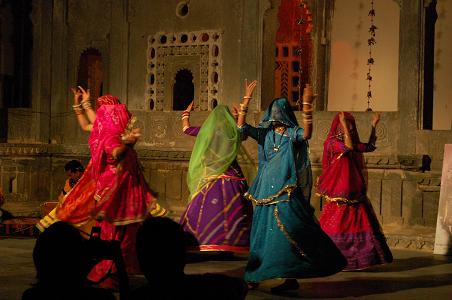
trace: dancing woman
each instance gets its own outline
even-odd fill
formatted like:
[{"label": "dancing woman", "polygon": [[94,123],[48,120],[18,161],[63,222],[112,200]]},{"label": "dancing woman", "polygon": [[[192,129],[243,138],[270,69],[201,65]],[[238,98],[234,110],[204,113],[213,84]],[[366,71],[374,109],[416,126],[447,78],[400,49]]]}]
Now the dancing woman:
[{"label": "dancing woman", "polygon": [[246,84],[246,93],[240,106],[238,125],[242,135],[249,136],[257,141],[259,153],[259,166],[257,176],[246,195],[255,205],[252,227],[249,259],[244,278],[252,288],[262,280],[277,278],[286,279],[283,284],[272,289],[274,293],[299,288],[296,278],[305,278],[331,275],[343,269],[346,263],[344,258],[329,237],[322,231],[313,214],[314,210],[309,204],[312,182],[307,140],[311,137],[312,127],[312,90],[309,85],[304,89],[303,102],[304,128],[300,128],[289,102],[284,98],[279,98],[272,101],[257,128],[246,123],[246,116],[248,105],[256,85],[256,80],[250,84]]},{"label": "dancing woman", "polygon": [[317,192],[326,202],[323,208],[320,218],[321,227],[331,238],[347,259],[348,263],[345,270],[352,270],[363,269],[375,265],[388,263],[392,262],[392,254],[386,243],[384,236],[367,195],[366,177],[364,172],[365,166],[362,152],[370,152],[375,150],[376,134],[376,127],[380,119],[380,115],[375,113],[372,120],[371,134],[368,143],[361,143],[357,130],[354,117],[349,113],[340,112],[334,118],[327,138],[324,143],[322,163],[323,170],[317,184]]},{"label": "dancing woman", "polygon": [[249,251],[249,238],[252,210],[252,205],[244,199],[243,195],[247,189],[247,184],[241,169],[236,160],[237,154],[240,149],[240,135],[237,129],[236,123],[227,106],[219,105],[212,111],[201,127],[191,127],[189,121],[190,112],[194,106],[192,102],[182,114],[183,132],[188,135],[197,136],[189,164],[187,180],[190,193],[189,204],[180,221],[185,231],[189,232],[197,238],[201,251],[214,251],[245,252]]},{"label": "dancing woman", "polygon": [[[60,220],[68,222],[79,228],[85,229],[89,235],[91,224],[96,220],[96,226],[101,228],[100,238],[104,240],[119,240],[126,268],[128,273],[139,273],[135,250],[135,242],[136,230],[151,211],[153,215],[163,214],[167,212],[157,206],[155,197],[144,179],[136,152],[133,147],[140,135],[138,130],[133,128],[134,120],[124,104],[121,104],[117,98],[111,95],[105,95],[98,98],[96,102],[97,110],[92,109],[89,99],[89,92],[80,87],[73,90],[75,103],[73,107],[81,127],[84,131],[90,131],[89,142],[91,159],[83,175],[74,187],[57,206],[55,212],[56,217],[54,221]],[[115,272],[112,261],[103,260],[90,272],[89,277],[92,281],[99,282]]]}]

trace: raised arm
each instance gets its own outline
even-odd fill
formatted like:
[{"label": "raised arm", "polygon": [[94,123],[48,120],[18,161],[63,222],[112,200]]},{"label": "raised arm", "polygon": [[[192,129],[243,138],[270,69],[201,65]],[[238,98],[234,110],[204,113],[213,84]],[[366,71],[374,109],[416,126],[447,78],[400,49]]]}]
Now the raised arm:
[{"label": "raised arm", "polygon": [[351,150],[353,150],[353,142],[350,134],[348,125],[345,116],[344,112],[340,112],[339,115],[339,120],[341,125],[344,132],[344,143],[347,148]]},{"label": "raised arm", "polygon": [[359,152],[373,152],[376,148],[375,144],[377,139],[376,132],[376,127],[380,120],[380,114],[374,111],[371,123],[371,130],[368,142],[366,143],[360,143],[357,145],[355,150]]},{"label": "raised arm", "polygon": [[373,115],[371,123],[371,130],[368,142],[362,146],[361,147],[361,152],[371,152],[375,150],[376,148],[376,143],[377,139],[376,132],[376,127],[380,120],[380,113],[374,112]]},{"label": "raised arm", "polygon": [[372,126],[370,135],[368,143],[374,147],[377,139],[376,134],[376,127],[379,122],[381,117],[380,113],[375,112],[374,111],[373,116],[371,123],[371,127]]},{"label": "raised arm", "polygon": [[248,109],[248,105],[252,97],[252,96],[257,84],[256,80],[253,81],[249,84],[248,85],[247,80],[245,80],[245,94],[243,98],[243,102],[240,105],[240,109],[238,113],[237,125],[239,128],[243,126],[246,122],[246,116]]},{"label": "raised arm", "polygon": [[190,119],[190,112],[193,110],[194,102],[193,100],[182,113],[181,117],[182,123],[182,129],[184,133],[190,126],[189,117]]},{"label": "raised arm", "polygon": [[78,86],[78,87],[82,94],[82,98],[81,102],[82,106],[85,111],[86,116],[91,124],[95,124],[94,123],[96,116],[95,112],[90,101],[90,91],[89,89],[85,90],[80,86]]},{"label": "raised arm", "polygon": [[74,95],[74,105],[72,106],[75,113],[80,126],[82,130],[90,132],[92,129],[92,125],[87,119],[84,114],[84,110],[81,103],[80,104],[80,99],[82,96],[82,92],[77,88],[71,88],[72,91]]},{"label": "raised arm", "polygon": [[306,140],[310,139],[312,135],[313,126],[312,123],[312,116],[313,110],[312,105],[313,97],[312,86],[308,84],[306,84],[303,94],[303,119],[304,131],[303,138]]}]

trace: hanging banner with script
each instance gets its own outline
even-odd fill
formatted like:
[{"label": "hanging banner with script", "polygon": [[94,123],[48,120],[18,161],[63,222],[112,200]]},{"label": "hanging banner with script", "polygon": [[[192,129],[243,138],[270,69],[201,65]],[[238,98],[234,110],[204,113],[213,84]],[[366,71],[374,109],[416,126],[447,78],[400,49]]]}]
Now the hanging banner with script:
[{"label": "hanging banner with script", "polygon": [[452,144],[445,144],[444,157],[441,181],[440,199],[439,201],[437,223],[434,250],[434,254],[452,255]]}]

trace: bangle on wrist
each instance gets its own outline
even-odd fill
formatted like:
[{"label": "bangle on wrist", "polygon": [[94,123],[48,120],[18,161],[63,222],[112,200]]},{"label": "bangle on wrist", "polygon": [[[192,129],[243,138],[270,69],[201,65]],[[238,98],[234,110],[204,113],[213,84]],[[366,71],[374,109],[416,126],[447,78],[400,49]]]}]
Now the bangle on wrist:
[{"label": "bangle on wrist", "polygon": [[82,101],[81,106],[82,104],[82,106],[85,110],[93,108],[91,106],[91,103],[88,101]]}]

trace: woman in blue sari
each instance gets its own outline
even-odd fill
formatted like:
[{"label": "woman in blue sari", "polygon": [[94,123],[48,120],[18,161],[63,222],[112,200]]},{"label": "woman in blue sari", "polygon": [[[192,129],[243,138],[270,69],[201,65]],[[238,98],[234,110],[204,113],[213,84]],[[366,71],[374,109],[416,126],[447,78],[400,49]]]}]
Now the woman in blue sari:
[{"label": "woman in blue sari", "polygon": [[257,176],[245,196],[255,204],[252,224],[249,259],[244,278],[252,288],[262,280],[277,278],[286,279],[284,283],[272,289],[275,293],[299,288],[296,278],[304,278],[326,276],[339,272],[345,267],[346,261],[331,239],[322,231],[314,215],[314,210],[309,204],[312,185],[312,179],[307,140],[311,137],[312,125],[312,88],[308,86],[304,90],[303,102],[304,128],[300,128],[288,100],[284,98],[273,99],[257,128],[246,123],[247,108],[256,84],[255,81],[246,86],[246,93],[241,105],[237,124],[242,135],[249,136],[257,141],[259,152],[259,164]]}]

